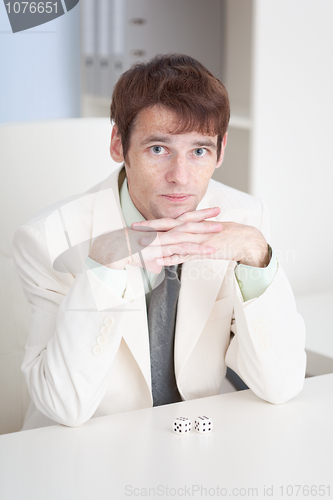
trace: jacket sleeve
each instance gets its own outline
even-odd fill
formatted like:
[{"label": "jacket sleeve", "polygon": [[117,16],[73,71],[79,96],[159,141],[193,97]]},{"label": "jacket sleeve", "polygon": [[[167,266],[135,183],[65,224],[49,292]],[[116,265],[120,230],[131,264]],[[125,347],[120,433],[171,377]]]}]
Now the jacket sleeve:
[{"label": "jacket sleeve", "polygon": [[[298,394],[303,387],[306,367],[305,340],[305,327],[302,317],[298,314],[293,293],[288,280],[279,263],[278,270],[272,282],[261,296],[257,298],[244,302],[235,277],[234,290],[234,317],[232,327],[233,336],[226,354],[226,364],[239,375],[242,379],[255,394],[268,402],[278,404],[286,402]],[[267,206],[262,201],[262,210],[261,223],[259,228],[269,243],[269,222]]]},{"label": "jacket sleeve", "polygon": [[14,260],[27,298],[32,310],[32,320],[22,368],[32,400],[38,409],[50,419],[68,426],[77,426],[88,420],[97,409],[106,392],[112,363],[117,353],[126,322],[131,315],[122,314],[131,301],[121,298],[111,290],[88,269],[76,276],[70,273],[61,273],[54,270],[49,254],[49,247],[44,234],[32,226],[26,224],[20,227],[15,234],[13,249]]}]

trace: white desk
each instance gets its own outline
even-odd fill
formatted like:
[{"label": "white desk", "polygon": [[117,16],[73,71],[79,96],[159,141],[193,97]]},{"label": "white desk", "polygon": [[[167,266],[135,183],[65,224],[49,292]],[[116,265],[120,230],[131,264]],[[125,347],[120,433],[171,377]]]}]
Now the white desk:
[{"label": "white desk", "polygon": [[[307,379],[302,393],[287,404],[274,405],[261,401],[249,391],[228,394],[160,407],[93,419],[78,428],[55,426],[0,436],[0,500],[119,500],[125,498],[141,498],[135,488],[146,488],[147,498],[211,498],[234,497],[265,499],[264,489],[273,486],[273,498],[318,498],[319,494],[306,496],[301,494],[286,495],[287,485],[324,485],[325,499],[333,495],[332,453],[333,449],[333,374]],[[174,435],[171,429],[173,418],[184,415],[194,420],[200,413],[213,417],[215,429],[211,434],[203,436],[194,432],[184,436]],[[257,488],[258,494],[241,494],[239,488]],[[280,486],[286,489],[282,497]],[[200,488],[193,491],[191,486]]]}]

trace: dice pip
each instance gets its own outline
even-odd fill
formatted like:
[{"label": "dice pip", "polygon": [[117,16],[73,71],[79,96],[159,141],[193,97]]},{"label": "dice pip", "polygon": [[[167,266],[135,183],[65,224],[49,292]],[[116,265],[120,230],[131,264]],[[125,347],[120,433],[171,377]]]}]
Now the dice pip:
[{"label": "dice pip", "polygon": [[173,431],[177,434],[186,434],[192,431],[192,424],[191,420],[186,417],[178,417],[174,422]]},{"label": "dice pip", "polygon": [[200,416],[195,419],[194,427],[195,429],[198,433],[206,434],[212,431],[213,426],[212,419],[206,416]]}]

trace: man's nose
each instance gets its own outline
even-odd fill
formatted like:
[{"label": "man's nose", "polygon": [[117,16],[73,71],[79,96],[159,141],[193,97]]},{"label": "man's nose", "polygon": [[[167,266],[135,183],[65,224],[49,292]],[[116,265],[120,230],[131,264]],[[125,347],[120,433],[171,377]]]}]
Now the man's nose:
[{"label": "man's nose", "polygon": [[181,155],[177,155],[172,161],[167,172],[166,178],[168,182],[174,182],[181,185],[186,185],[189,180],[189,170],[187,162],[186,157]]}]

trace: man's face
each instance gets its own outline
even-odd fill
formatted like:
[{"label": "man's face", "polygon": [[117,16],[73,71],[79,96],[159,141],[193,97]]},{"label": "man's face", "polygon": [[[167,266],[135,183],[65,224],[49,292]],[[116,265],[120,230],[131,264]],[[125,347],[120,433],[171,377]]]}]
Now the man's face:
[{"label": "man's face", "polygon": [[[177,117],[174,112],[159,106],[142,110],[137,117],[130,138],[130,145],[125,164],[130,196],[135,206],[146,219],[169,218],[176,218],[185,212],[194,211],[206,193],[208,183],[215,169],[222,163],[224,150],[226,142],[226,135],[223,141],[221,155],[217,163],[217,136],[209,136],[194,132],[179,134],[171,134],[177,124]],[[110,150],[112,158],[116,161],[122,161],[122,150],[120,138],[115,127],[113,131]]]}]

